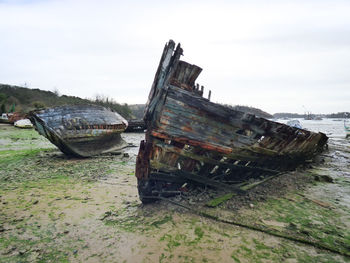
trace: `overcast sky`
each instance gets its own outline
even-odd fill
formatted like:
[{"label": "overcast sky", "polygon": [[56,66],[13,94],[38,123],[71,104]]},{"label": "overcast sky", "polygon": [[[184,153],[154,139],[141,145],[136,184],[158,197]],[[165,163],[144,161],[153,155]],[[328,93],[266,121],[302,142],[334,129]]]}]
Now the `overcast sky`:
[{"label": "overcast sky", "polygon": [[237,104],[257,107],[271,113],[282,112],[298,112],[329,113],[350,110],[350,1],[323,0],[305,1],[219,1],[162,0],[156,1],[97,1],[0,0],[0,83],[16,85],[27,83],[28,87],[49,90],[58,89],[61,94],[90,98],[98,94],[109,96],[121,103],[145,103],[155,74],[164,45],[170,39],[181,43],[184,50],[183,59],[204,69],[197,81],[212,91],[212,101],[231,104]]}]

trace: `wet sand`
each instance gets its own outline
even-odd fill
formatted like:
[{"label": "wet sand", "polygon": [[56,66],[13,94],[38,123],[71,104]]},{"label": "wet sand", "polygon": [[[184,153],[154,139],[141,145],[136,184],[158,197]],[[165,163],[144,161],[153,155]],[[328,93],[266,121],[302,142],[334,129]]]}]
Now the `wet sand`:
[{"label": "wet sand", "polygon": [[[347,262],[350,258],[343,255],[350,251],[350,144],[341,133],[340,123],[329,120],[316,123],[302,123],[312,130],[320,129],[330,137],[329,150],[321,155],[318,162],[279,177],[250,191],[248,195],[235,197],[216,208],[205,207],[207,201],[221,194],[204,188],[171,199],[192,209],[201,210],[218,218],[264,228],[288,236],[297,236],[334,249],[338,253],[241,227],[206,218],[166,201],[160,201],[147,205],[142,205],[138,197],[134,168],[138,147],[130,147],[120,154],[107,154],[91,158],[79,159],[66,157],[44,138],[32,130],[20,130],[8,125],[0,125],[0,262]],[[138,145],[144,134],[137,133],[122,134],[127,142]],[[332,182],[325,182],[322,178],[332,177]]]}]

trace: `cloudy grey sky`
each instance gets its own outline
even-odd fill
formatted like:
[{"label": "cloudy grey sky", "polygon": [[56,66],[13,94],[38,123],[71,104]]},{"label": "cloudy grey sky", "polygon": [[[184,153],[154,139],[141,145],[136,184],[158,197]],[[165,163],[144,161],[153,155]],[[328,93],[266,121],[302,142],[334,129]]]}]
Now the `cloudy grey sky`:
[{"label": "cloudy grey sky", "polygon": [[326,113],[350,110],[350,1],[325,0],[275,1],[201,1],[181,0],[173,1],[161,0],[141,1],[35,0],[0,0],[0,83],[19,85],[26,83],[29,87],[50,90],[58,89],[61,94],[93,98],[97,93],[109,96],[122,103],[145,103],[151,86],[164,44],[170,39],[181,43],[184,49],[184,60],[202,67],[203,71],[197,82],[212,90],[212,100],[216,102],[254,106],[269,112],[297,112],[302,113],[306,110],[316,113]]}]

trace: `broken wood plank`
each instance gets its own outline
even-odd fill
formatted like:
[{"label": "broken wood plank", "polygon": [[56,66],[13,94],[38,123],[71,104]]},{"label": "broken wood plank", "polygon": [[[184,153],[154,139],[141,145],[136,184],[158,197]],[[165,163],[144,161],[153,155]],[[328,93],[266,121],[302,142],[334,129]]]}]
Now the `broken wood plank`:
[{"label": "broken wood plank", "polygon": [[241,193],[241,194],[245,192],[245,191],[235,186],[231,185],[224,184],[206,177],[202,177],[192,173],[181,170],[176,169],[178,168],[168,166],[168,165],[161,163],[158,162],[154,160],[150,161],[152,167],[156,168],[158,170],[166,173],[173,174],[181,178],[183,178],[203,185],[207,185],[218,189],[225,190],[229,190],[233,192]]},{"label": "broken wood plank", "polygon": [[279,171],[271,169],[258,167],[246,166],[247,165],[231,164],[226,162],[222,162],[206,157],[202,155],[201,156],[196,154],[195,153],[186,151],[187,150],[177,148],[171,145],[167,145],[158,140],[158,142],[156,139],[155,145],[157,146],[165,149],[165,151],[171,152],[175,153],[184,157],[190,158],[201,162],[208,163],[228,168],[238,169],[236,168],[246,169],[260,171],[274,174],[279,173]]}]

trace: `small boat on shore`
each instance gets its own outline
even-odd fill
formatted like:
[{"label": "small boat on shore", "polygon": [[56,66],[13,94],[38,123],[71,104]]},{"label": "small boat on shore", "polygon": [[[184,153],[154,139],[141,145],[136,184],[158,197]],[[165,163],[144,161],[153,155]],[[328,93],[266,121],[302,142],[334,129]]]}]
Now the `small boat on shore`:
[{"label": "small boat on shore", "polygon": [[62,106],[36,111],[30,113],[30,119],[39,133],[47,138],[65,154],[74,156],[85,157],[113,151],[123,148],[128,144],[121,138],[121,133],[126,129],[128,124],[126,120],[116,112],[113,112],[101,106],[93,105],[74,105],[72,106]]},{"label": "small boat on shore", "polygon": [[29,119],[20,119],[22,120],[15,121],[14,124],[15,127],[25,129],[29,129],[33,128],[33,125]]},{"label": "small boat on shore", "polygon": [[10,124],[10,122],[8,118],[8,115],[5,113],[3,113],[0,117],[0,123]]},{"label": "small boat on shore", "polygon": [[136,169],[135,174],[137,178],[139,195],[142,202],[150,202],[160,196],[169,196],[180,192],[184,185],[191,184],[196,184],[208,186],[233,192],[243,192],[238,183],[246,182],[251,179],[278,174],[283,171],[292,170],[307,160],[311,160],[317,154],[323,150],[328,138],[324,133],[316,133],[275,122],[216,103],[210,101],[210,90],[207,98],[203,97],[204,87],[194,83],[202,70],[202,68],[179,59],[183,52],[179,43],[175,49],[175,42],[171,40],[165,46],[153,83],[145,110],[144,118],[147,128],[145,139],[141,143],[136,162]]},{"label": "small boat on shore", "polygon": [[17,121],[20,120],[25,119],[26,117],[26,115],[22,113],[18,112],[9,113],[3,113],[0,117],[0,123],[13,124]]}]

